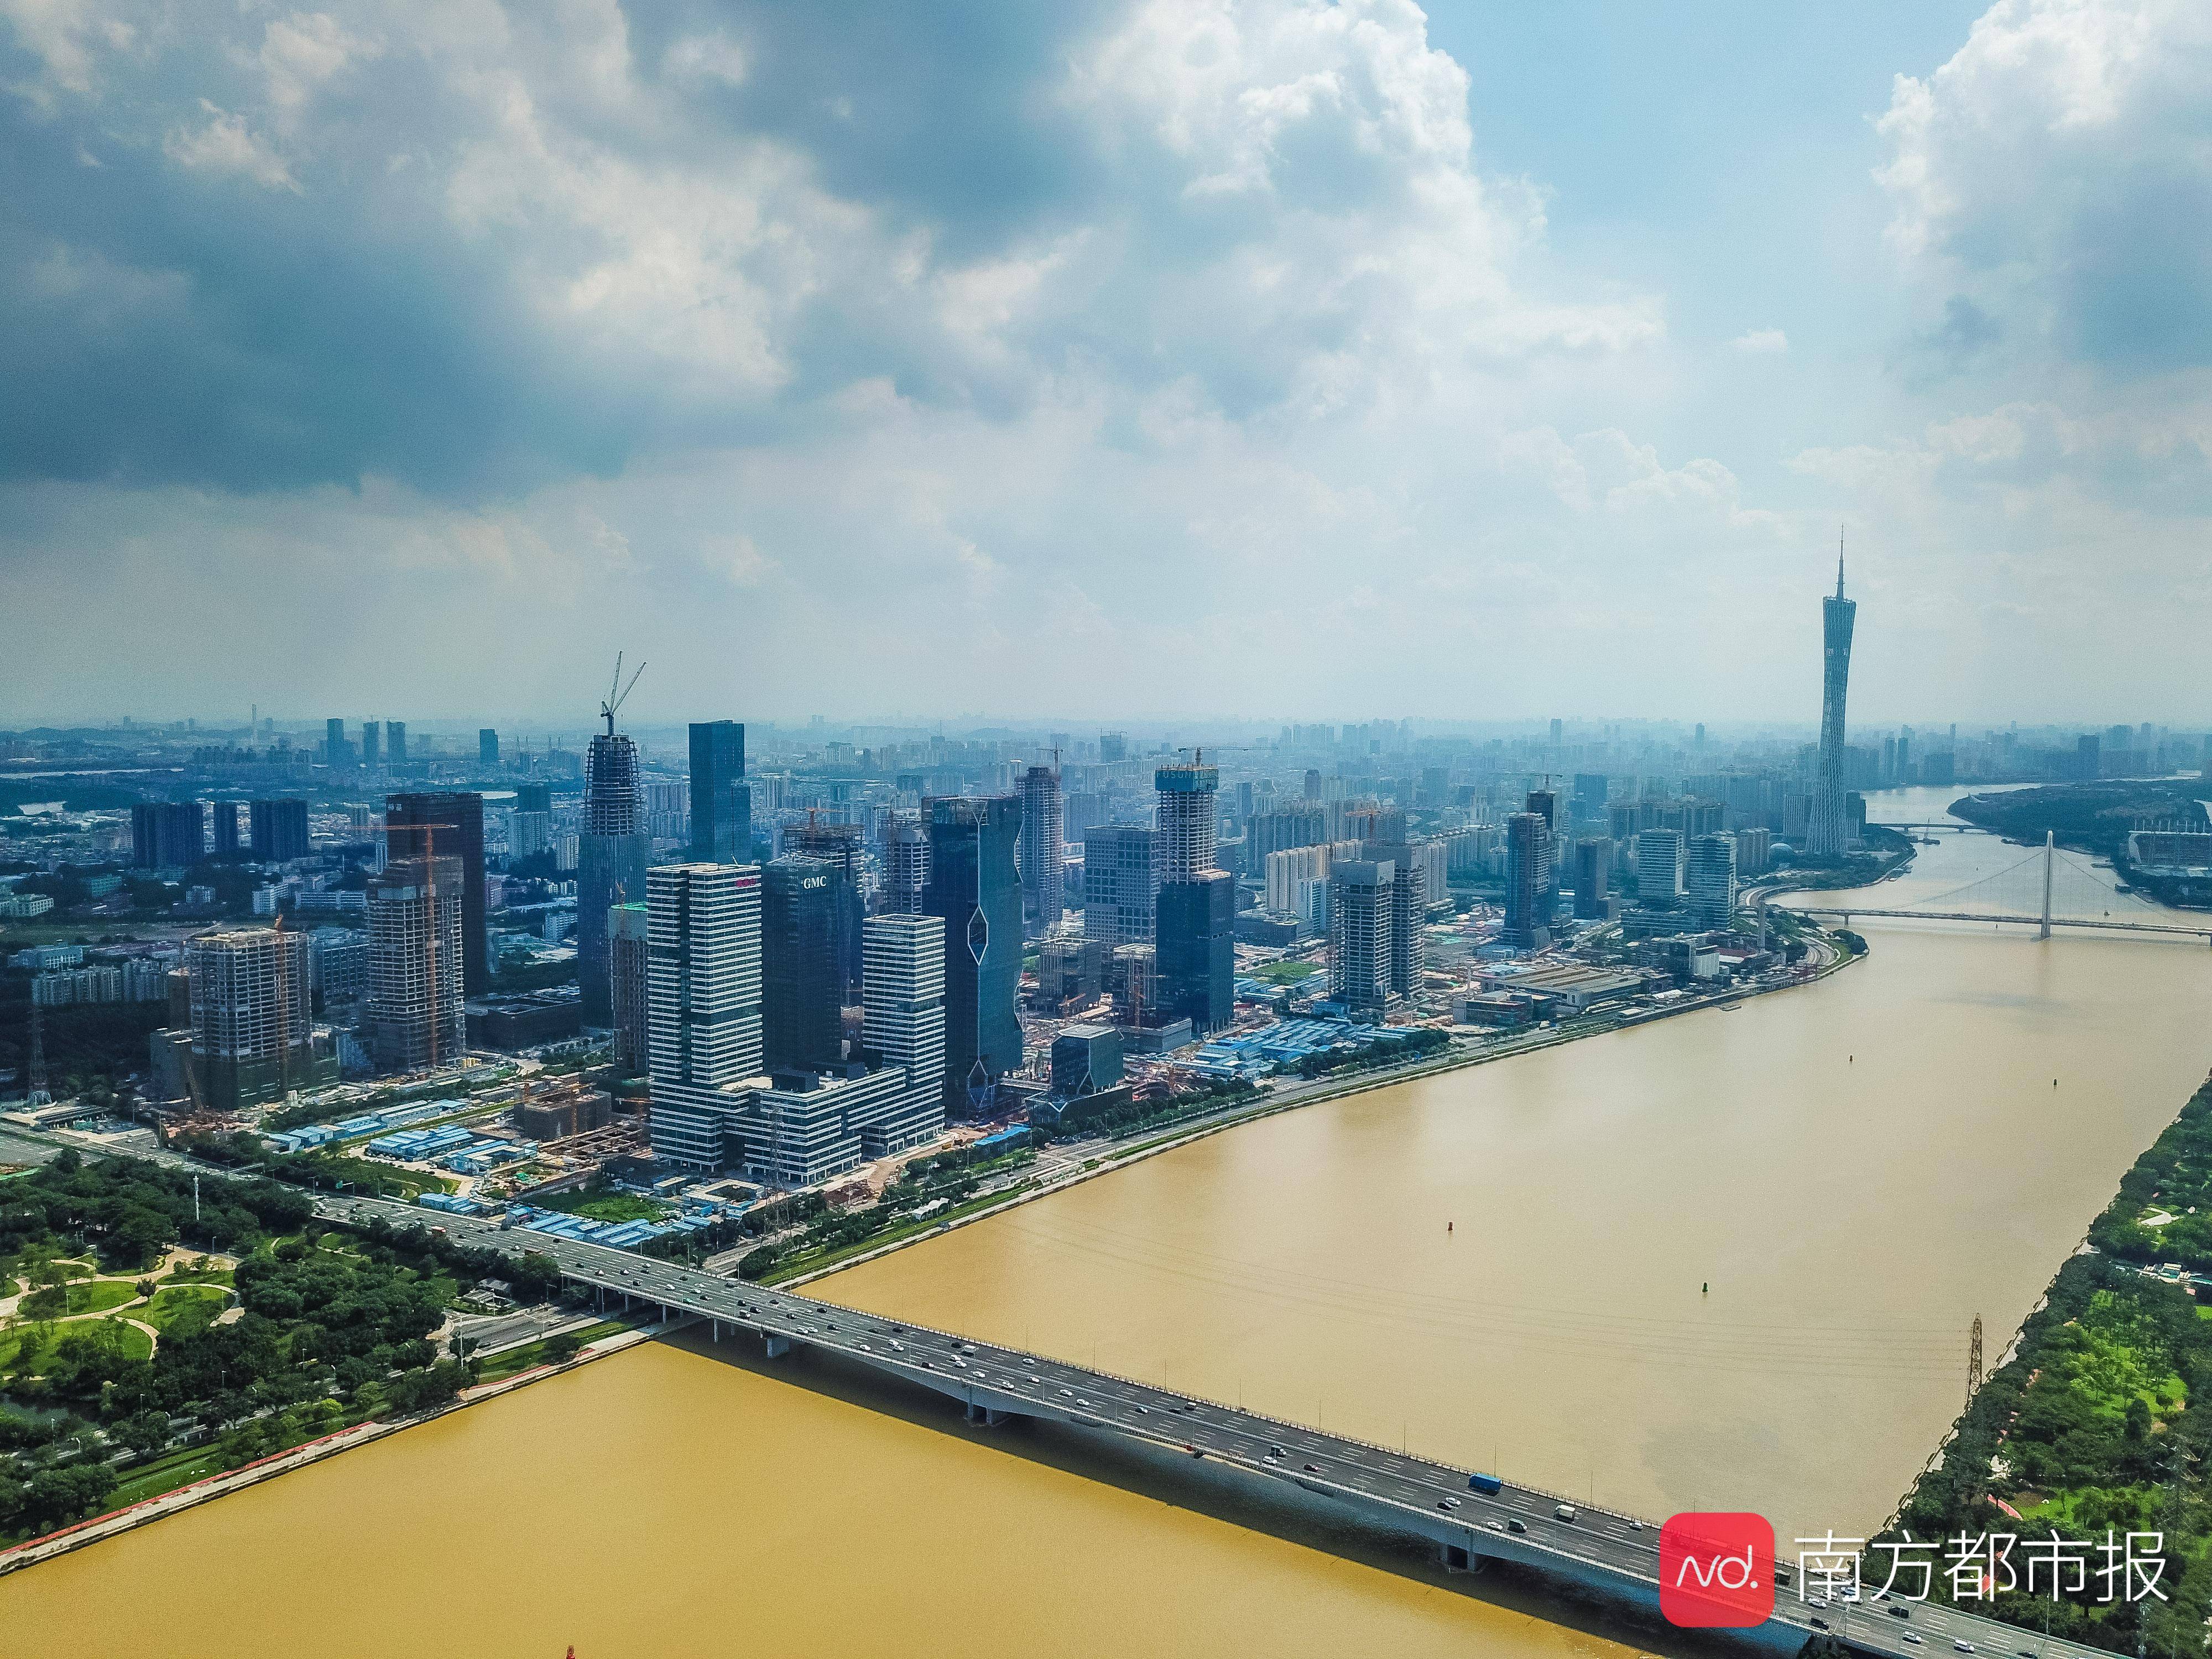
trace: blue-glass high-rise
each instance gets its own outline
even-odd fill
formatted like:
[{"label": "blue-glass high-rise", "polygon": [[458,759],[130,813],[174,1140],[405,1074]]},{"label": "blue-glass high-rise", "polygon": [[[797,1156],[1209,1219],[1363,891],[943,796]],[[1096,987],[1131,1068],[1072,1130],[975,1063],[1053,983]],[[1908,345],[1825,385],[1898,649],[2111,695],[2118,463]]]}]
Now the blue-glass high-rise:
[{"label": "blue-glass high-rise", "polygon": [[742,723],[727,720],[690,724],[690,855],[692,861],[739,864],[750,861],[751,835],[750,789],[745,782],[744,728]]},{"label": "blue-glass high-rise", "polygon": [[922,912],[944,920],[945,1031],[945,1097],[948,1115],[965,1117],[985,1114],[994,1102],[997,1079],[1023,1065],[1023,1040],[1017,1007],[1023,955],[1023,904],[1016,855],[1023,809],[1018,795],[937,799],[929,802],[930,872],[922,895]]}]

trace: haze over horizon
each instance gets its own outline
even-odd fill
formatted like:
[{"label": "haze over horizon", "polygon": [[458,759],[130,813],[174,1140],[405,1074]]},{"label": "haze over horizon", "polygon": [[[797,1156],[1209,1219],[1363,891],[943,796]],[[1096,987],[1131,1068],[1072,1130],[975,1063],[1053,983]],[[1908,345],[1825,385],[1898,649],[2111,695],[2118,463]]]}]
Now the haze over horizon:
[{"label": "haze over horizon", "polygon": [[795,10],[757,5],[257,4],[183,15],[155,0],[0,0],[0,335],[13,395],[0,410],[0,605],[11,669],[0,724],[293,712],[586,726],[617,647],[653,664],[626,720],[859,718],[883,709],[987,708],[1027,725],[1214,708],[1259,722],[1399,717],[1500,720],[1646,709],[1721,726],[1818,719],[1820,613],[1843,526],[1857,616],[1851,722],[2212,722],[2212,694],[2194,674],[2212,582],[2212,11],[2184,0],[1889,0],[1821,17],[1733,3],[1679,17],[1598,0],[1553,9],[1376,0]]}]

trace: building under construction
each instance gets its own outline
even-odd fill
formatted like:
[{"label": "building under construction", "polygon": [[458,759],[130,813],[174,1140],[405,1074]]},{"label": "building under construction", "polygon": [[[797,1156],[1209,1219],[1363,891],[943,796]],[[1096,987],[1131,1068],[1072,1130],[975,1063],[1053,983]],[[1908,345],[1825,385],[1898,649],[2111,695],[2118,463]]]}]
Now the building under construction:
[{"label": "building under construction", "polygon": [[265,928],[217,930],[195,936],[186,945],[191,1030],[189,1091],[196,1084],[198,1105],[220,1114],[282,1101],[289,1092],[336,1081],[338,1063],[326,1043],[319,1054],[312,1024],[307,941],[304,934]]},{"label": "building under construction", "polygon": [[367,908],[369,938],[368,1029],[372,1057],[380,1071],[414,1071],[459,1060],[465,1048],[463,918],[465,895],[461,861],[455,857],[396,860],[370,880]]}]

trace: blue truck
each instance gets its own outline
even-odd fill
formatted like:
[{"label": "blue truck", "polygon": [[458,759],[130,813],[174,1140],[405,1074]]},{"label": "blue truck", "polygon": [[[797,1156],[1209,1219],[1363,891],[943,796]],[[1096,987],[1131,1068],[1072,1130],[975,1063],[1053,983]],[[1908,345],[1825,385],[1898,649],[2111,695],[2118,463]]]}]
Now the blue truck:
[{"label": "blue truck", "polygon": [[1470,1488],[1486,1496],[1496,1496],[1502,1489],[1503,1481],[1497,1476],[1477,1473],[1470,1474],[1468,1484]]}]

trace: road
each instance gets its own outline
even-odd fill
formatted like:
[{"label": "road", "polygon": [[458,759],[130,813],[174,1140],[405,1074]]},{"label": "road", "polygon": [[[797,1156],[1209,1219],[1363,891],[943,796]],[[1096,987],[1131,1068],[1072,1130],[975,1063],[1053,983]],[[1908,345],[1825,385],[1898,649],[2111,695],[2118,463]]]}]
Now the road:
[{"label": "road", "polygon": [[[898,1376],[964,1403],[971,1417],[993,1422],[1018,1415],[1086,1427],[1221,1462],[1257,1477],[1281,1480],[1345,1502],[1384,1528],[1424,1535],[1446,1552],[1516,1560],[1652,1603],[1659,1584],[1658,1528],[1650,1522],[1510,1482],[1492,1496],[1470,1488],[1471,1471],[1031,1353],[1023,1352],[617,1250],[374,1199],[320,1197],[318,1206],[333,1221],[438,1226],[457,1243],[552,1257],[572,1280],[670,1311],[683,1310],[765,1340],[772,1357],[801,1344]],[[2008,1659],[2112,1659],[2105,1652],[1933,1604],[1810,1605],[1788,1590],[1779,1595],[1770,1635],[1793,1637],[1826,1631],[1862,1651],[1913,1659],[1966,1652]]]}]

